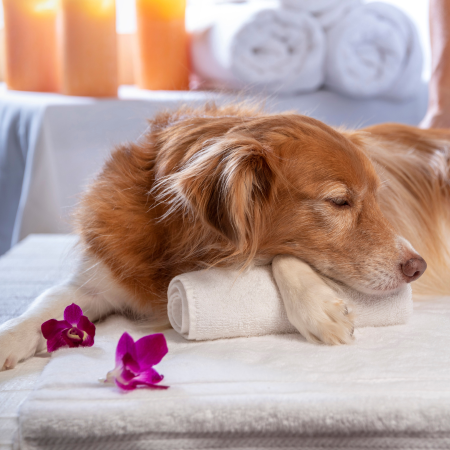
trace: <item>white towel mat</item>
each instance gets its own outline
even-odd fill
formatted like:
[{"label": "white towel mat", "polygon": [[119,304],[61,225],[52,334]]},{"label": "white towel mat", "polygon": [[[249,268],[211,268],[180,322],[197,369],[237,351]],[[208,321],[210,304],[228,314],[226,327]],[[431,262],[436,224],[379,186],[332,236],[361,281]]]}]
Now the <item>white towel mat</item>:
[{"label": "white towel mat", "polygon": [[[273,276],[271,266],[262,266],[253,268],[243,273],[233,270],[216,268],[188,273],[177,276],[171,281],[168,291],[168,314],[172,327],[188,340],[204,340],[230,337],[253,336],[297,332],[288,320],[285,309]],[[412,300],[410,284],[400,291],[386,296],[365,295],[346,287],[339,296],[346,300],[355,317],[355,327],[395,325],[405,323],[409,318],[412,311]]]},{"label": "white towel mat", "polygon": [[113,317],[97,327],[96,343],[93,348],[59,350],[52,356],[35,390],[20,409],[21,448],[28,450],[50,450],[201,449],[318,449],[442,449],[450,447],[450,298],[417,304],[409,325],[355,330],[356,344],[336,347],[312,345],[296,334],[197,342],[186,341],[173,330],[165,332],[170,352],[157,367],[170,390],[139,390],[123,394],[116,387],[100,384],[97,380],[114,366],[114,350],[121,333],[127,329],[135,339],[151,331],[120,317]]}]

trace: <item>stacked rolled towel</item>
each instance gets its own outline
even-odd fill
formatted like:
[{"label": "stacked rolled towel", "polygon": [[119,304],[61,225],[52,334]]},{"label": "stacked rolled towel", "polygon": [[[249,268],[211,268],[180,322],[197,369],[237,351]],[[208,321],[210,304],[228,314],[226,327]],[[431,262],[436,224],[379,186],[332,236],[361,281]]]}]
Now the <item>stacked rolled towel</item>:
[{"label": "stacked rolled towel", "polygon": [[[171,282],[168,289],[168,317],[173,328],[187,340],[201,340],[274,334],[293,333],[298,332],[289,322],[281,297],[272,274],[272,266],[260,266],[243,273],[235,270],[215,268],[188,273],[177,276]],[[412,298],[410,285],[406,285],[402,290],[383,296],[363,294],[348,287],[338,287],[337,295],[346,300],[355,317],[355,327],[396,325],[406,323],[412,311]]]},{"label": "stacked rolled towel", "polygon": [[364,98],[379,96],[394,99],[406,99],[413,96],[420,86],[423,61],[421,48],[417,31],[410,19],[400,10],[390,5],[380,2],[367,3],[352,10],[327,31],[327,52],[325,68],[325,84],[330,89],[353,97]]},{"label": "stacked rolled towel", "polygon": [[321,26],[326,30],[333,26],[345,16],[349,12],[356,7],[361,5],[361,0],[281,0],[281,3],[288,9],[300,11],[306,11],[313,15],[318,21]]},{"label": "stacked rolled towel", "polygon": [[202,82],[201,86],[245,90],[256,88],[279,93],[298,93],[315,90],[324,85],[329,89],[351,97],[360,98],[382,97],[399,100],[407,99],[414,96],[420,87],[423,58],[417,30],[408,16],[396,7],[380,2],[363,4],[361,0],[255,0],[245,3],[214,6],[214,13],[207,25],[193,26],[191,49],[193,70]]},{"label": "stacked rolled towel", "polygon": [[257,88],[276,92],[303,92],[317,89],[323,84],[324,76],[325,39],[323,31],[317,21],[309,14],[305,12],[285,10],[278,2],[266,2],[262,1],[239,4],[228,4],[217,6],[216,17],[208,27],[203,26],[192,32],[191,51],[193,70],[207,85],[222,88],[245,89]]}]

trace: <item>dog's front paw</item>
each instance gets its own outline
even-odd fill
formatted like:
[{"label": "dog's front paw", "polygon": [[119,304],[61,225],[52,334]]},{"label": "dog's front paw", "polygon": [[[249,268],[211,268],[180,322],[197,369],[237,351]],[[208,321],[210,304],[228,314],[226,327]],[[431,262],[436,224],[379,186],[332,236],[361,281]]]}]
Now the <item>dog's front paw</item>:
[{"label": "dog's front paw", "polygon": [[290,321],[308,341],[315,343],[321,343],[330,345],[347,344],[352,342],[354,329],[353,320],[353,316],[344,301],[338,298],[334,295],[325,296],[319,294],[309,306],[307,312],[302,308],[292,308],[288,313],[288,317]]},{"label": "dog's front paw", "polygon": [[307,339],[313,342],[318,342],[330,345],[348,344],[353,341],[354,326],[353,321],[353,314],[349,311],[345,302],[338,298],[332,296],[322,303],[321,308],[314,309],[305,324]]},{"label": "dog's front paw", "polygon": [[45,341],[43,337],[39,326],[32,322],[16,318],[8,321],[0,326],[0,371],[14,368],[18,362],[26,359],[32,356],[38,351],[42,350],[45,346]]}]

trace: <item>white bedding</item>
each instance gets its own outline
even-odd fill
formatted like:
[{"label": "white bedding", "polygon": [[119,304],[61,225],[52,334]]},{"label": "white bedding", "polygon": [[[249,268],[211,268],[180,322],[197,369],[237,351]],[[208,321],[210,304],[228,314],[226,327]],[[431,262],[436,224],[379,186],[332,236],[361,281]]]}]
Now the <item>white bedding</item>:
[{"label": "white bedding", "polygon": [[[157,368],[171,388],[166,391],[139,390],[125,394],[110,386],[100,384],[97,379],[113,368],[115,344],[125,328],[135,338],[152,331],[120,317],[113,317],[98,326],[96,344],[93,348],[61,350],[53,355],[37,383],[37,389],[27,396],[44,361],[35,359],[11,371],[0,373],[0,432],[3,439],[1,449],[11,448],[11,440],[4,438],[3,430],[12,431],[20,419],[21,449],[170,449],[333,448],[348,449],[377,448],[434,449],[450,447],[450,298],[437,299],[415,303],[413,315],[408,325],[356,330],[356,343],[350,346],[328,347],[308,344],[298,335],[286,335],[228,339],[199,343],[186,341],[172,330],[165,332],[169,346],[169,353]],[[16,253],[0,259],[0,266],[9,268],[17,275],[14,282],[0,276],[0,298],[4,304],[15,304],[27,293],[25,287],[43,283],[39,267],[47,260],[46,271],[52,273],[61,265],[61,256],[73,242],[73,238],[55,237],[34,237],[24,242]],[[33,262],[34,269],[18,271],[27,260]],[[17,416],[17,405],[26,397],[24,401]]]}]

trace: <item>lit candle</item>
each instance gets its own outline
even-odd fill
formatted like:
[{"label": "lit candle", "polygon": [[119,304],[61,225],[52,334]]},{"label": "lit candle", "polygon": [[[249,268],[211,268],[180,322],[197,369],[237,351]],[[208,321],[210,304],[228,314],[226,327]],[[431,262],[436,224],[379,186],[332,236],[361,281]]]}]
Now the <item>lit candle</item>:
[{"label": "lit candle", "polygon": [[186,0],[136,0],[137,28],[137,39],[136,76],[138,86],[144,89],[161,90],[184,90],[189,88],[189,71],[187,35],[185,27],[185,16]]},{"label": "lit candle", "polygon": [[7,85],[10,89],[30,91],[58,91],[56,40],[56,20],[57,0],[3,0],[5,28],[5,77]]},{"label": "lit candle", "polygon": [[117,96],[118,79],[117,68],[117,45],[115,11],[115,0],[60,0],[59,22],[60,42],[61,86],[62,93],[70,95],[104,97]]},{"label": "lit candle", "polygon": [[4,30],[0,28],[0,81],[4,81],[5,77],[5,73],[4,75],[5,70],[4,66],[5,62],[5,57],[4,38]]},{"label": "lit candle", "polygon": [[118,34],[118,73],[119,85],[135,85],[134,68],[133,61],[134,39],[134,35],[130,34]]}]

